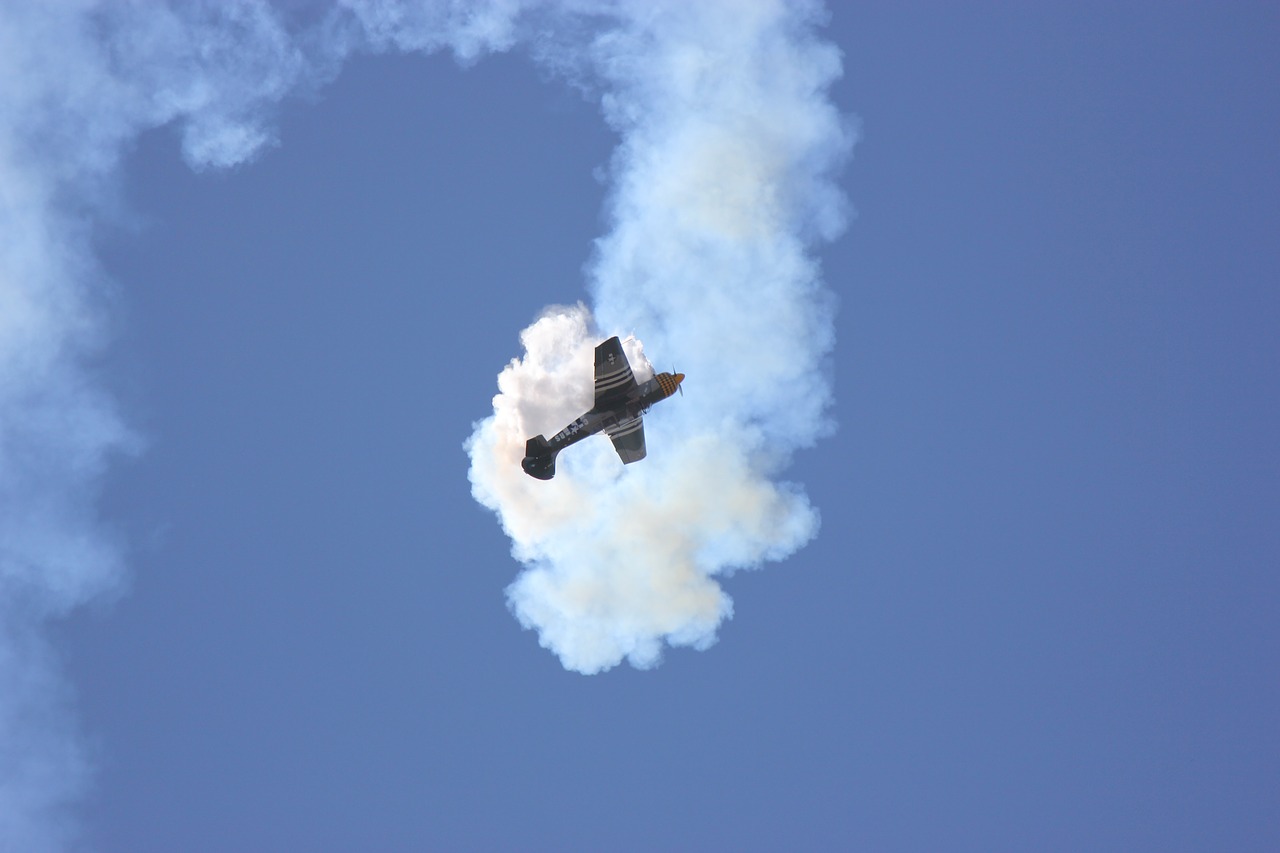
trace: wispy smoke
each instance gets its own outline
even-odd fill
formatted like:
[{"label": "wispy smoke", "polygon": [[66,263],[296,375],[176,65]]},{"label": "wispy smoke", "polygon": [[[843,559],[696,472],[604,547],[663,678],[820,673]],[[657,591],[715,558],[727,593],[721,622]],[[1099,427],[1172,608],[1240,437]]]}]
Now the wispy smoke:
[{"label": "wispy smoke", "polygon": [[[121,551],[95,520],[95,493],[109,461],[139,444],[89,368],[104,339],[111,291],[89,248],[95,221],[112,214],[118,163],[142,131],[170,124],[180,129],[185,159],[196,169],[236,167],[276,142],[271,120],[280,99],[323,87],[353,52],[450,50],[463,63],[521,45],[541,64],[596,99],[622,140],[612,166],[611,230],[598,244],[590,286],[593,308],[552,309],[522,334],[527,355],[502,373],[494,416],[481,422],[469,442],[476,499],[497,511],[526,570],[508,590],[513,610],[569,668],[592,673],[627,659],[641,667],[657,661],[664,643],[705,646],[732,607],[714,575],[787,555],[814,535],[816,515],[799,489],[772,481],[793,450],[823,433],[829,392],[818,365],[831,345],[831,306],[806,247],[840,231],[844,207],[831,179],[851,140],[824,93],[839,71],[839,54],[815,35],[822,9],[796,0],[411,2],[344,1],[328,7],[240,2],[125,3],[70,0],[0,6],[0,496],[0,849],[59,850],[73,841],[64,810],[87,779],[61,683],[41,635],[44,623],[118,585]],[[638,334],[661,362],[688,372],[687,397],[664,405],[646,423],[651,456],[624,472],[605,439],[586,441],[564,456],[554,482],[527,479],[518,465],[525,437],[559,428],[589,405],[591,346],[612,332]],[[644,357],[634,341],[628,345],[639,371]]]},{"label": "wispy smoke", "polygon": [[[791,452],[826,432],[830,391],[819,364],[832,345],[832,305],[805,247],[839,232],[845,208],[830,176],[849,148],[849,134],[824,93],[841,69],[837,51],[814,36],[816,8],[791,2],[637,4],[618,11],[570,67],[600,87],[605,115],[623,139],[613,161],[612,231],[598,243],[591,284],[595,316],[580,308],[549,312],[521,335],[527,355],[502,372],[494,416],[479,424],[469,444],[474,495],[498,513],[526,570],[507,591],[513,611],[568,668],[591,674],[626,660],[641,668],[658,662],[664,643],[707,647],[733,606],[714,576],[789,555],[815,535],[817,515],[799,488],[772,480]],[[688,374],[685,398],[658,407],[645,421],[650,453],[644,462],[623,468],[606,439],[592,439],[565,452],[552,482],[529,479],[518,466],[527,437],[556,431],[591,405],[591,347],[606,335],[638,334],[656,357]]]}]

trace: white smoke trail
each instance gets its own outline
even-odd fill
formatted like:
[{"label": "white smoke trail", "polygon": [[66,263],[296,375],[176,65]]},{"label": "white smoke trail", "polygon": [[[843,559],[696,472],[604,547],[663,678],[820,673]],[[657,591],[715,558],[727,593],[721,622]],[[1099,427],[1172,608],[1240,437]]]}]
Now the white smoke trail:
[{"label": "white smoke trail", "polygon": [[88,782],[88,769],[70,712],[68,692],[43,637],[46,622],[116,587],[123,571],[119,547],[95,519],[94,503],[105,468],[114,455],[136,451],[138,444],[90,369],[103,342],[111,291],[90,250],[94,221],[116,209],[111,187],[120,158],[142,131],[172,122],[182,123],[184,152],[194,168],[240,164],[271,139],[262,122],[266,106],[298,87],[323,81],[327,65],[308,63],[267,6],[253,3],[186,5],[175,11],[158,4],[68,2],[0,4],[0,850],[53,851],[75,843],[76,831],[66,809]]},{"label": "white smoke trail", "polygon": [[[110,459],[138,445],[89,367],[104,338],[110,290],[89,248],[95,220],[115,210],[111,189],[120,159],[143,131],[170,124],[180,127],[184,156],[194,169],[236,167],[275,143],[270,117],[281,98],[321,88],[353,52],[450,50],[463,63],[523,44],[540,63],[595,96],[623,140],[613,166],[612,231],[599,243],[592,283],[596,320],[582,307],[551,312],[523,334],[528,356],[503,374],[494,417],[480,423],[470,442],[475,496],[497,511],[527,569],[509,590],[512,608],[572,668],[591,673],[627,658],[641,667],[656,662],[664,642],[705,646],[731,607],[714,574],[784,556],[812,536],[817,518],[800,491],[770,481],[791,450],[822,434],[829,391],[817,367],[831,344],[830,306],[805,247],[840,230],[843,208],[830,177],[850,142],[823,92],[839,71],[838,54],[814,35],[821,7],[791,0],[576,2],[346,0],[330,7],[224,0],[172,4],[65,0],[0,4],[0,754],[0,849],[61,850],[75,835],[65,809],[88,779],[62,683],[41,636],[43,624],[118,585],[122,562],[117,545],[95,520],[94,496]],[[528,434],[561,427],[590,399],[590,349],[604,330],[641,333],[659,359],[688,372],[688,397],[664,405],[647,424],[651,458],[623,473],[605,440],[584,442],[563,457],[556,481],[537,483],[520,472],[518,451]]]},{"label": "white smoke trail", "polygon": [[[824,93],[841,70],[837,51],[814,36],[815,6],[762,2],[650,3],[625,6],[572,70],[598,74],[606,117],[623,136],[613,167],[612,232],[599,242],[594,268],[595,321],[581,308],[550,313],[523,332],[526,356],[502,372],[494,416],[479,424],[469,444],[475,497],[498,513],[526,570],[508,591],[511,608],[570,669],[592,673],[626,660],[642,668],[658,662],[663,643],[706,647],[733,608],[714,575],[789,555],[815,535],[818,516],[799,489],[770,479],[792,452],[828,430],[829,389],[819,364],[832,345],[832,307],[805,244],[839,233],[845,208],[830,176],[849,148],[849,134]],[[640,333],[658,357],[688,374],[685,398],[662,404],[646,420],[650,456],[624,471],[606,439],[591,439],[564,453],[552,482],[529,479],[518,466],[527,437],[553,433],[590,406],[592,346],[613,333]]]}]

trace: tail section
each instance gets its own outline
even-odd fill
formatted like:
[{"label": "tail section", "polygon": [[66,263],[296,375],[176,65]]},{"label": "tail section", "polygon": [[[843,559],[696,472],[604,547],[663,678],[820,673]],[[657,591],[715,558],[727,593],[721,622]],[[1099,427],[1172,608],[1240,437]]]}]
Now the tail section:
[{"label": "tail section", "polygon": [[526,444],[526,455],[522,461],[522,469],[531,476],[541,480],[549,480],[553,478],[555,473],[555,460],[558,450],[553,450],[543,434],[528,440]]}]

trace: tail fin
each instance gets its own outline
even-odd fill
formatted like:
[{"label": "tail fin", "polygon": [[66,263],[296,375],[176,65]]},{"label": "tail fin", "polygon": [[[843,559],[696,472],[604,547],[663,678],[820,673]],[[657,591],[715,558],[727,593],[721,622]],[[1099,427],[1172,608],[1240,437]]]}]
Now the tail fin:
[{"label": "tail fin", "polygon": [[541,480],[549,480],[553,478],[555,473],[555,457],[559,451],[553,450],[542,434],[528,440],[526,444],[526,455],[522,461],[522,469],[531,476]]}]

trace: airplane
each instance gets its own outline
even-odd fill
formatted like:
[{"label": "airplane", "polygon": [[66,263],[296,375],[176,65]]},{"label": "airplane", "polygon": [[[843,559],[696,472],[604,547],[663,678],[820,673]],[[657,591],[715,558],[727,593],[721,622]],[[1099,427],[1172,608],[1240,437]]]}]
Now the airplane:
[{"label": "airplane", "polygon": [[659,373],[642,385],[636,381],[619,339],[616,335],[595,347],[595,402],[592,409],[568,425],[549,440],[540,434],[527,440],[522,469],[531,476],[541,480],[551,480],[555,475],[555,458],[561,450],[589,436],[603,431],[608,435],[625,465],[643,459],[646,455],[642,416],[655,403],[675,394],[684,378],[682,373]]}]

